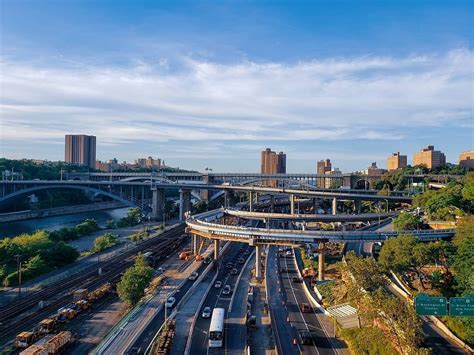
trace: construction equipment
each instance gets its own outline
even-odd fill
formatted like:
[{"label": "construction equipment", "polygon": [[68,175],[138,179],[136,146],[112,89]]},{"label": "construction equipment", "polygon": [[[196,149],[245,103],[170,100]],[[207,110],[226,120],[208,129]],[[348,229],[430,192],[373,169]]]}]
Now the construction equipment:
[{"label": "construction equipment", "polygon": [[190,250],[186,250],[182,252],[179,255],[179,259],[183,260],[187,260],[188,258],[192,253]]},{"label": "construction equipment", "polygon": [[77,311],[73,308],[75,307],[64,307],[58,310],[58,321],[62,322],[69,321],[75,318],[77,314]]},{"label": "construction equipment", "polygon": [[14,344],[16,348],[26,348],[28,347],[35,342],[39,335],[38,333],[27,331],[23,331],[25,332],[22,332],[16,336]]},{"label": "construction equipment", "polygon": [[86,289],[78,289],[73,292],[73,300],[74,302],[79,301],[85,299],[87,299],[88,294],[88,290]]},{"label": "construction equipment", "polygon": [[60,333],[53,335],[48,335],[37,342],[20,353],[22,355],[53,355],[58,354],[64,351],[67,346],[74,340],[71,331],[61,331]]},{"label": "construction equipment", "polygon": [[46,319],[43,319],[39,324],[39,329],[40,333],[45,334],[47,334],[53,332],[55,328],[57,320],[55,319],[57,318],[50,318]]}]

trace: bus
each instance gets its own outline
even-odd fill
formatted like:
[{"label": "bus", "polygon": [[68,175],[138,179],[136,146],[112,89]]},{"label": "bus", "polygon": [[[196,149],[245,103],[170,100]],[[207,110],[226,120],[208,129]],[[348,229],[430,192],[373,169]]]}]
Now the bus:
[{"label": "bus", "polygon": [[222,308],[215,308],[212,313],[212,316],[210,324],[209,333],[209,348],[219,347],[223,347],[224,332],[225,310]]}]

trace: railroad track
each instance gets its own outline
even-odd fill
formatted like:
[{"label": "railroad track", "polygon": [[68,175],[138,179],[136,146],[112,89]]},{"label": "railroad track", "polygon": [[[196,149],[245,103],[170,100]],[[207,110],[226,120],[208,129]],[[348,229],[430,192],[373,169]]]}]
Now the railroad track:
[{"label": "railroad track", "polygon": [[[186,240],[179,237],[184,233],[184,225],[177,227],[158,236],[147,240],[120,255],[113,258],[102,264],[103,274],[97,275],[97,265],[87,268],[70,279],[50,286],[29,296],[28,298],[15,301],[4,307],[0,311],[1,326],[0,331],[0,338],[3,342],[20,332],[34,327],[39,321],[50,316],[58,309],[66,305],[72,301],[71,296],[73,290],[80,288],[92,289],[98,287],[104,283],[117,281],[121,274],[125,269],[133,264],[133,256],[137,253],[144,250],[149,249],[156,253],[159,259],[165,258],[168,254],[172,252]],[[50,300],[49,304],[41,309],[34,311],[34,309],[41,300]],[[28,310],[32,311],[27,315]],[[23,313],[24,317],[20,317]]]}]

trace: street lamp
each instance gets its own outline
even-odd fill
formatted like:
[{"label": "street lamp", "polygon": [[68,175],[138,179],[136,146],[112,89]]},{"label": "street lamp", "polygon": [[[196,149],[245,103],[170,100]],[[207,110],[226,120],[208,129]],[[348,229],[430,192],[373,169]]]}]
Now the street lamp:
[{"label": "street lamp", "polygon": [[21,256],[22,255],[18,254],[14,256],[17,262],[17,266],[18,282],[18,296],[20,299],[21,295]]}]

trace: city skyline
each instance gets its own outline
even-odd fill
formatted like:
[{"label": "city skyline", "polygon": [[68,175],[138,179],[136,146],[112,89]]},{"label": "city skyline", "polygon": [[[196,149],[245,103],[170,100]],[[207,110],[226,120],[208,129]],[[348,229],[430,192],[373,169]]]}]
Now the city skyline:
[{"label": "city skyline", "polygon": [[[105,161],[113,157],[129,161],[147,154],[160,155],[171,165],[197,170],[208,167],[216,171],[258,171],[260,151],[269,145],[288,154],[287,172],[314,172],[315,162],[329,156],[343,172],[363,169],[375,160],[380,168],[385,166],[387,156],[398,150],[408,156],[408,163],[412,164],[412,153],[431,143],[443,151],[448,162],[456,163],[460,152],[473,149],[472,52],[472,4],[467,1],[428,5],[399,2],[382,5],[367,1],[355,10],[348,1],[332,7],[328,3],[287,5],[253,5],[224,3],[220,6],[188,3],[185,11],[181,5],[165,4],[143,8],[124,2],[104,2],[92,9],[82,2],[37,4],[29,2],[4,1],[2,23],[1,133],[0,155],[10,158],[28,158],[60,160],[64,133],[97,135],[97,159]],[[368,22],[366,13],[374,14]]]}]

